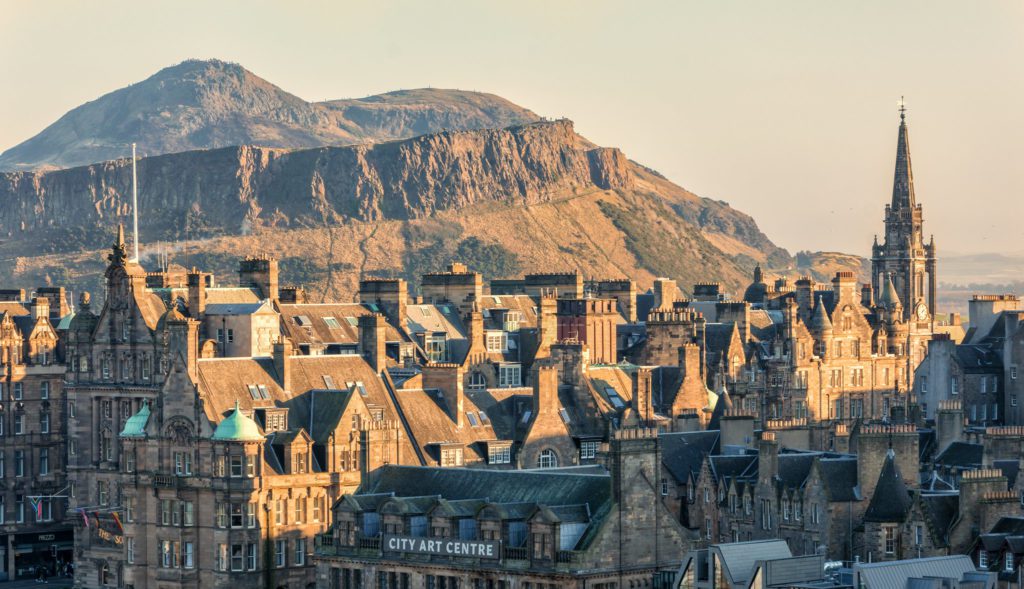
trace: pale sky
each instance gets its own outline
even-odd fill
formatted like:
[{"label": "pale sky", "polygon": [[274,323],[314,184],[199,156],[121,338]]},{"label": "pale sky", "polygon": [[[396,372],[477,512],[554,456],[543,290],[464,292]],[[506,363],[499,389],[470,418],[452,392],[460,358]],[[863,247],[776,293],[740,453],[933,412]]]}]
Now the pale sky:
[{"label": "pale sky", "polygon": [[700,2],[581,1],[237,2],[31,2],[0,0],[0,152],[28,138],[74,107],[188,58],[217,58],[236,62],[284,89],[310,101],[368,95],[397,89],[429,86],[489,91],[546,116],[573,118],[579,132],[600,145],[614,146],[699,195],[724,201],[753,216],[771,240],[787,248],[867,253],[890,196],[898,121],[896,101],[906,95],[917,197],[924,207],[927,232],[935,234],[940,254],[1005,250],[1024,254],[1024,164],[1024,3],[1017,1],[708,1]]}]

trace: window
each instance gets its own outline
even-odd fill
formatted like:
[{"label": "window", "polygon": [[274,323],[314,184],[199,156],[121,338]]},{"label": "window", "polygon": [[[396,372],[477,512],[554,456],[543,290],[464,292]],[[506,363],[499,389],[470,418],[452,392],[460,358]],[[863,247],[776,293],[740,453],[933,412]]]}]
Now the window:
[{"label": "window", "polygon": [[174,543],[169,540],[165,540],[160,543],[161,565],[162,568],[172,568],[176,566],[176,556],[174,553]]},{"label": "window", "polygon": [[582,441],[581,443],[580,456],[581,460],[595,459],[600,441]]},{"label": "window", "polygon": [[257,503],[248,503],[246,511],[246,526],[249,528],[255,528],[257,524]]},{"label": "window", "polygon": [[68,401],[68,418],[74,418],[76,417],[75,412],[75,402],[73,401]]},{"label": "window", "polygon": [[[661,496],[668,496],[670,489],[669,482],[666,478],[661,481]],[[732,500],[736,497],[732,496]]]},{"label": "window", "polygon": [[501,353],[507,351],[507,333],[503,331],[487,331],[485,338],[487,351],[492,352]]},{"label": "window", "polygon": [[183,547],[183,568],[188,569],[194,568],[194,546],[193,542],[184,542]]},{"label": "window", "polygon": [[25,477],[25,459],[24,450],[19,450],[14,451],[15,463],[15,477]]},{"label": "window", "polygon": [[233,478],[238,478],[242,477],[243,469],[243,460],[242,456],[238,455],[232,455],[230,458],[230,476]]},{"label": "window", "polygon": [[[321,521],[322,513],[322,507],[323,497],[317,497],[313,499],[313,511],[312,520],[315,524]],[[252,504],[255,509],[256,504]]]},{"label": "window", "polygon": [[864,415],[863,409],[864,407],[864,403],[863,399],[857,398],[850,400],[850,408],[851,418],[862,418]]},{"label": "window", "polygon": [[243,571],[243,544],[231,544],[231,571]]},{"label": "window", "polygon": [[45,412],[40,414],[40,434],[50,434],[50,414]]},{"label": "window", "polygon": [[711,518],[705,518],[705,534],[707,539],[712,539],[712,522]]},{"label": "window", "polygon": [[923,542],[923,526],[917,525],[915,528],[915,546],[922,546]]},{"label": "window", "polygon": [[216,524],[218,528],[226,528],[228,523],[227,506],[223,503],[217,503],[216,508]]},{"label": "window", "polygon": [[988,569],[988,555],[986,550],[983,548],[979,550],[978,559],[978,568],[984,570]]},{"label": "window", "polygon": [[538,468],[553,468],[558,466],[558,461],[557,456],[552,449],[545,449],[539,454],[537,464]]},{"label": "window", "polygon": [[843,399],[837,399],[834,403],[835,408],[834,411],[834,415],[835,419],[844,419],[844,403]]},{"label": "window", "polygon": [[988,380],[986,376],[982,376],[979,383],[980,389],[980,393],[984,394],[988,392],[987,387],[988,389]]},{"label": "window", "polygon": [[192,474],[191,467],[191,452],[174,452],[175,474],[179,476],[188,476]]},{"label": "window", "polygon": [[950,382],[951,392],[952,395],[958,395],[959,389],[959,385],[957,377],[952,377]]},{"label": "window", "polygon": [[189,527],[194,526],[194,504],[190,501],[181,501],[182,521],[182,525]]},{"label": "window", "polygon": [[25,514],[24,495],[19,494],[15,496],[16,502],[16,523],[25,523]]},{"label": "window", "polygon": [[884,541],[884,549],[886,554],[895,554],[896,534],[896,527],[883,527]]},{"label": "window", "polygon": [[517,387],[521,386],[521,368],[520,364],[501,364],[499,367],[499,387],[505,388],[512,387]]},{"label": "window", "polygon": [[44,476],[49,474],[49,448],[40,448],[39,453],[39,475]]},{"label": "window", "polygon": [[253,571],[257,569],[257,544],[251,543],[246,545],[246,566],[249,571]]},{"label": "window", "polygon": [[242,528],[244,525],[243,503],[230,503],[230,523],[232,528]]},{"label": "window", "polygon": [[255,477],[255,470],[256,464],[255,457],[249,457],[246,461],[246,476],[250,478]]},{"label": "window", "polygon": [[302,523],[305,519],[305,498],[296,498],[294,502],[294,523],[298,524]]},{"label": "window", "polygon": [[1017,379],[1017,367],[1015,366],[1011,366],[1010,373],[1010,377],[1013,381]]},{"label": "window", "polygon": [[134,564],[135,546],[135,539],[132,537],[125,537],[126,556],[126,560],[128,564]]},{"label": "window", "polygon": [[229,328],[228,330],[227,328],[227,343],[233,343],[234,341],[234,336],[233,329]]},{"label": "window", "polygon": [[1005,572],[1014,572],[1014,560],[1012,552],[1007,552],[1005,556],[1005,560],[1004,569]]},{"label": "window", "polygon": [[744,511],[745,515],[751,515],[752,511],[752,500],[750,496],[745,495],[743,498]]},{"label": "window", "polygon": [[275,540],[275,566],[279,568],[286,566],[286,540]]},{"label": "window", "polygon": [[489,464],[510,464],[510,446],[506,445],[500,446],[490,445],[488,449],[489,455],[488,460]]},{"label": "window", "polygon": [[469,377],[468,388],[471,391],[482,391],[486,389],[487,383],[486,377],[480,372],[472,372]]},{"label": "window", "polygon": [[771,504],[771,501],[763,498],[761,501],[762,529],[767,530],[772,530]]},{"label": "window", "polygon": [[134,512],[134,497],[129,496],[124,498],[125,511],[126,517],[126,521],[130,523],[135,521]]},{"label": "window", "polygon": [[15,414],[14,421],[14,435],[23,435],[25,432],[24,424],[25,422],[25,417],[23,413]]},{"label": "window", "polygon": [[812,506],[812,515],[811,519],[812,523],[816,524],[820,523],[820,516],[819,505],[815,503]]},{"label": "window", "polygon": [[441,453],[441,466],[445,467],[462,466],[463,464],[463,449],[458,447],[448,447],[446,448],[442,448]]},{"label": "window", "polygon": [[794,415],[796,419],[805,419],[807,416],[807,410],[805,402],[801,400],[794,400]]},{"label": "window", "polygon": [[438,334],[428,334],[424,336],[424,348],[429,360],[433,362],[444,362],[447,358],[447,353],[446,338],[444,333]]},{"label": "window", "polygon": [[2,450],[0,450],[0,479],[4,478],[6,474],[5,469],[5,452]]},{"label": "window", "polygon": [[47,381],[43,381],[40,385],[40,398],[43,400],[48,400],[50,391],[50,383]]},{"label": "window", "polygon": [[785,499],[783,502],[783,518],[785,521],[789,521],[791,516],[791,503],[789,499]]},{"label": "window", "polygon": [[1017,405],[1017,396],[1014,394],[1012,394],[1011,397],[1011,405],[1012,407],[1016,407]]},{"label": "window", "polygon": [[12,383],[12,396],[14,400],[23,400],[23,383],[19,382]]},{"label": "window", "polygon": [[228,568],[228,548],[227,544],[218,544],[217,547],[215,569],[221,571],[226,571]]}]

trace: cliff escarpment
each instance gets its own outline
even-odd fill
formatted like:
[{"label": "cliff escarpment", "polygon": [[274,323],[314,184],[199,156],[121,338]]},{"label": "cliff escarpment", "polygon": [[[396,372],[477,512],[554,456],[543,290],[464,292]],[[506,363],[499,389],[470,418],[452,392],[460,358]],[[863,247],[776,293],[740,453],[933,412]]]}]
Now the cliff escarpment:
[{"label": "cliff escarpment", "polygon": [[[321,226],[327,222],[413,219],[487,202],[528,205],[593,189],[630,189],[634,184],[629,162],[617,149],[591,148],[575,134],[571,121],[564,120],[491,130],[445,132],[395,142],[344,147],[325,147],[295,151],[249,146],[179,153],[141,159],[138,164],[140,195],[140,231],[146,239],[171,239],[184,235],[186,228],[195,236],[247,232],[259,227],[287,228]],[[41,172],[0,173],[0,233],[12,239],[100,232],[129,217],[131,209],[131,160],[116,160],[72,169]],[[58,239],[52,247],[74,249],[97,244]]]}]

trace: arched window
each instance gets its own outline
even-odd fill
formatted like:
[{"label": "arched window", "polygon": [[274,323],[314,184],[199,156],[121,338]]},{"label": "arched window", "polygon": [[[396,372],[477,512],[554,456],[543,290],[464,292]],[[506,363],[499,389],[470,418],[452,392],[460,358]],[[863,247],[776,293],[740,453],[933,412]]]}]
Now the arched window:
[{"label": "arched window", "polygon": [[537,464],[539,468],[553,468],[558,466],[558,461],[557,456],[552,449],[545,449],[539,454]]},{"label": "arched window", "polygon": [[110,583],[109,565],[106,563],[100,564],[99,575],[99,579],[100,585],[104,586],[108,586]]},{"label": "arched window", "polygon": [[472,391],[483,391],[487,385],[486,377],[481,372],[471,372],[469,379],[468,388]]}]

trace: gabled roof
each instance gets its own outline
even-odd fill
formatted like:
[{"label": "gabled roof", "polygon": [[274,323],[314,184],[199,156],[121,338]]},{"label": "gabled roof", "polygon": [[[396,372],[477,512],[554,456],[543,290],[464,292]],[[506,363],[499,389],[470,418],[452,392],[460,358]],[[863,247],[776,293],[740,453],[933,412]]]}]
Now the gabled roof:
[{"label": "gabled roof", "polygon": [[[312,343],[335,344],[355,344],[359,341],[358,320],[360,316],[374,313],[377,306],[373,304],[350,303],[336,304],[278,304],[281,315],[283,330],[298,345]],[[392,324],[385,323],[385,339],[389,342],[403,341],[402,337]]]},{"label": "gabled roof", "polygon": [[858,483],[857,466],[857,458],[853,456],[837,458],[819,458],[818,464],[828,497],[830,502],[841,502],[858,501],[862,499]]},{"label": "gabled roof", "polygon": [[908,514],[912,505],[912,500],[895,463],[895,455],[892,450],[889,450],[872,497],[864,517],[864,521],[875,522],[903,522]]},{"label": "gabled roof", "polygon": [[944,493],[922,493],[920,500],[925,516],[928,520],[937,546],[944,546],[948,544],[948,536],[951,528],[959,514],[959,494],[955,492],[946,492]]},{"label": "gabled roof", "polygon": [[680,433],[663,433],[659,435],[662,449],[662,463],[677,482],[688,482],[700,471],[704,456],[714,454],[718,451],[719,431],[696,431]]},{"label": "gabled roof", "polygon": [[792,554],[786,540],[766,540],[712,545],[712,550],[718,553],[729,577],[735,585],[745,585],[754,571],[755,565],[758,561],[791,558]]},{"label": "gabled roof", "polygon": [[[486,458],[486,449],[478,446],[477,442],[496,439],[496,435],[489,421],[484,424],[479,417],[479,410],[467,395],[463,401],[462,428],[453,420],[455,408],[449,407],[442,392],[436,389],[400,389],[395,391],[395,399],[401,412],[405,416],[412,442],[418,446],[421,453],[436,462],[440,462],[438,444],[457,443],[463,446],[467,463],[473,455],[478,461]],[[472,419],[476,419],[477,425],[472,425]]]},{"label": "gabled roof", "polygon": [[854,572],[859,574],[866,589],[901,589],[907,587],[910,579],[927,578],[947,578],[961,580],[975,572],[976,568],[971,558],[966,555],[947,556],[871,563],[854,563]]}]

